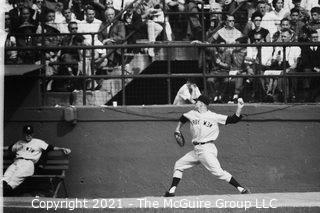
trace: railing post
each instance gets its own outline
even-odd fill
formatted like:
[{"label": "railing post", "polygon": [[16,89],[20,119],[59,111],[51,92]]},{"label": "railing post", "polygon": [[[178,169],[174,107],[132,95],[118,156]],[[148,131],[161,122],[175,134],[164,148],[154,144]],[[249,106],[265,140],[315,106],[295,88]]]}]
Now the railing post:
[{"label": "railing post", "polygon": [[287,81],[286,68],[287,70],[286,63],[286,46],[282,46],[283,48],[283,83],[284,81],[283,85],[284,89],[283,87],[284,91],[284,103],[287,103],[288,101],[288,92],[289,90]]},{"label": "railing post", "polygon": [[162,41],[165,41],[166,33],[166,11],[167,13],[166,9],[166,5],[165,1],[162,1],[163,5],[163,9],[164,19],[164,23],[162,25],[163,28],[162,33]]},{"label": "railing post", "polygon": [[[94,57],[95,53],[93,52],[97,49],[93,49],[92,47],[91,52],[91,62],[90,60],[91,71],[90,75],[95,75],[95,67],[94,60],[95,62]],[[94,36],[96,35],[93,33],[91,33],[92,45],[93,46],[95,45]],[[95,81],[93,78],[91,81],[91,89],[94,90]]]},{"label": "railing post", "polygon": [[121,47],[121,71],[122,69],[121,76],[121,82],[122,86],[121,84],[122,90],[122,106],[125,106],[126,102],[125,104],[125,86],[126,88],[125,81],[125,67],[124,62],[125,64],[124,53],[124,49],[125,48]]},{"label": "railing post", "polygon": [[171,54],[172,48],[166,48],[167,52],[167,65],[168,73],[169,77],[167,78],[167,82],[168,88],[167,86],[168,100],[168,104],[171,104]]},{"label": "railing post", "polygon": [[[46,95],[47,87],[46,69],[45,55],[45,51],[41,50],[39,51],[40,55],[40,63],[42,66],[40,70],[40,74],[42,82],[42,88],[40,90],[44,93],[40,94],[40,96],[42,98],[41,102],[43,107],[45,105],[45,101],[47,94]],[[44,34],[42,33],[40,38],[41,44],[41,46],[44,46]],[[35,42],[38,43],[38,41]],[[43,27],[42,30],[43,32]],[[40,85],[40,82],[39,83]]]},{"label": "railing post", "polygon": [[83,105],[86,105],[86,82],[87,78],[86,75],[87,77],[86,68],[86,49],[82,49],[82,54],[83,52],[82,56],[83,60],[82,66],[83,72],[84,77],[85,77],[83,81]]},{"label": "railing post", "polygon": [[206,69],[206,57],[205,53],[206,55],[205,48],[207,47],[200,47],[200,54],[202,57],[202,65],[203,63],[202,70],[203,79],[204,93],[208,95],[210,94],[207,94],[207,84]]},{"label": "railing post", "polygon": [[[41,65],[43,65],[42,70],[41,68],[42,73],[41,74],[42,78],[42,82],[43,86],[42,87],[43,94],[39,96],[43,97],[42,98],[42,102],[41,100],[43,107],[45,104],[46,95],[47,87],[47,81],[46,70],[47,64],[46,66],[45,51],[40,49]],[[41,37],[40,43],[41,41],[41,46],[45,46],[44,26],[42,23],[41,23]],[[39,83],[40,85],[40,82]]]},{"label": "railing post", "polygon": [[202,19],[201,17],[202,31],[202,41],[204,42],[206,39],[205,30],[204,15],[204,1],[202,1],[201,4],[201,13]]}]

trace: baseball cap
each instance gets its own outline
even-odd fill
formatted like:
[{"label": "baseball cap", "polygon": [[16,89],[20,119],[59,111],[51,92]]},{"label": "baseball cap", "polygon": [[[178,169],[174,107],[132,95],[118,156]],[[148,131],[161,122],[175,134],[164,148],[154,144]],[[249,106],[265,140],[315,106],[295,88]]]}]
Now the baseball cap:
[{"label": "baseball cap", "polygon": [[209,97],[204,95],[200,95],[197,99],[193,99],[196,101],[200,101],[207,105],[209,105],[210,101],[210,98]]},{"label": "baseball cap", "polygon": [[33,134],[34,130],[33,132],[33,127],[30,125],[25,125],[23,128],[23,133],[28,135]]}]

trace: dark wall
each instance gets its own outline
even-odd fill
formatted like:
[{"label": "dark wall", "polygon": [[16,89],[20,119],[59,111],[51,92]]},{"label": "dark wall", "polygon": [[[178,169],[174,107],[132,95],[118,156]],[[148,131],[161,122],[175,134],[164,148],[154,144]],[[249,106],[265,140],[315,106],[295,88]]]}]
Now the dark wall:
[{"label": "dark wall", "polygon": [[[26,123],[34,124],[36,136],[58,146],[71,147],[72,153],[70,169],[67,173],[66,184],[71,197],[126,197],[159,196],[164,194],[171,182],[172,172],[175,161],[192,149],[188,126],[183,127],[183,131],[188,141],[185,147],[181,148],[177,145],[173,137],[173,132],[181,113],[185,112],[192,107],[158,106],[138,107],[77,108],[78,122],[73,126],[63,120],[63,108],[25,108],[12,112],[8,108],[4,115],[11,115],[5,118],[4,143],[7,145],[19,139],[22,126]],[[249,105],[244,108],[244,118],[242,122],[233,125],[221,126],[221,132],[216,144],[219,151],[219,158],[223,168],[231,173],[242,183],[256,193],[269,192],[320,191],[320,186],[320,145],[319,141],[320,133],[320,109],[318,105],[301,105],[297,106],[281,105]],[[200,165],[185,172],[184,177],[177,191],[177,195],[216,194],[237,193],[234,188],[213,176]],[[209,107],[220,114],[232,114],[237,107],[233,105],[220,105]]]}]

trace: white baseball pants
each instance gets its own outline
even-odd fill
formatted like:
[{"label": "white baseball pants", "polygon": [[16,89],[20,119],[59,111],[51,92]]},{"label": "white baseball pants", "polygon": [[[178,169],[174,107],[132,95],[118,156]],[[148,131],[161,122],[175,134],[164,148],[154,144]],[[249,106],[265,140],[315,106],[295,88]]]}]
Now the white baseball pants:
[{"label": "white baseball pants", "polygon": [[192,167],[201,163],[202,165],[214,175],[218,177],[220,179],[229,182],[232,176],[231,174],[221,168],[220,164],[217,158],[218,151],[214,143],[206,143],[208,144],[194,146],[194,150],[190,151],[176,162],[174,168],[174,172],[173,177],[182,178],[183,172],[186,169],[192,168]]},{"label": "white baseball pants", "polygon": [[33,175],[34,173],[34,163],[30,160],[21,159],[17,159],[8,167],[4,174],[3,180],[7,182],[7,184],[11,186],[13,189],[20,185],[24,180],[25,178]]}]

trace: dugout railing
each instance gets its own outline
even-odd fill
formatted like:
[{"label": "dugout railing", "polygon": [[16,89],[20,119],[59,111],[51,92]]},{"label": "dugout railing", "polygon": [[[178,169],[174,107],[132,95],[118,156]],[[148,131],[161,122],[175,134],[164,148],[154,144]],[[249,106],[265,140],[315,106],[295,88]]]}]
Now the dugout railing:
[{"label": "dugout railing", "polygon": [[[167,104],[172,104],[174,97],[171,96],[172,79],[177,78],[189,78],[187,77],[201,78],[203,85],[203,92],[207,94],[207,80],[212,77],[221,78],[221,77],[230,78],[283,78],[284,103],[288,103],[289,91],[288,79],[293,78],[320,78],[320,73],[315,72],[305,73],[300,70],[296,72],[288,73],[286,71],[287,67],[286,63],[283,63],[283,72],[279,75],[265,75],[261,74],[247,75],[222,75],[210,74],[206,68],[206,66],[202,66],[202,70],[195,73],[184,73],[178,74],[172,73],[170,63],[172,63],[170,55],[177,48],[195,48],[200,52],[204,52],[205,48],[214,47],[257,47],[260,52],[262,46],[273,46],[271,47],[279,46],[283,48],[284,56],[283,61],[286,61],[285,47],[292,46],[298,46],[302,47],[313,46],[320,46],[320,42],[314,43],[273,43],[251,44],[234,44],[230,45],[226,44],[179,44],[174,42],[169,44],[165,43],[125,45],[126,44],[107,46],[86,46],[50,47],[46,46],[30,47],[19,47],[21,48],[14,47],[6,48],[5,51],[22,51],[29,50],[43,52],[47,50],[48,48],[52,50],[74,49],[78,50],[80,49],[84,51],[87,50],[101,49],[105,48],[110,49],[121,49],[121,53],[122,59],[125,57],[125,50],[128,48],[164,48],[167,52],[167,72],[162,74],[126,74],[124,61],[122,60],[121,71],[121,75],[116,76],[104,75],[88,75],[85,71],[82,76],[71,76],[67,75],[51,76],[46,76],[43,68],[39,76],[42,90],[41,96],[42,100],[42,105],[44,105],[43,98],[47,92],[43,83],[53,79],[80,79],[84,80],[83,91],[87,91],[86,80],[111,79],[121,79],[122,83],[122,105],[126,105],[126,92],[125,83],[128,78],[132,80],[142,78],[146,79],[151,78],[166,79],[167,85]],[[83,70],[85,70],[86,65],[85,54],[83,54]],[[83,105],[86,105],[86,92],[83,92]],[[204,58],[202,56],[203,64],[207,64]]]}]

